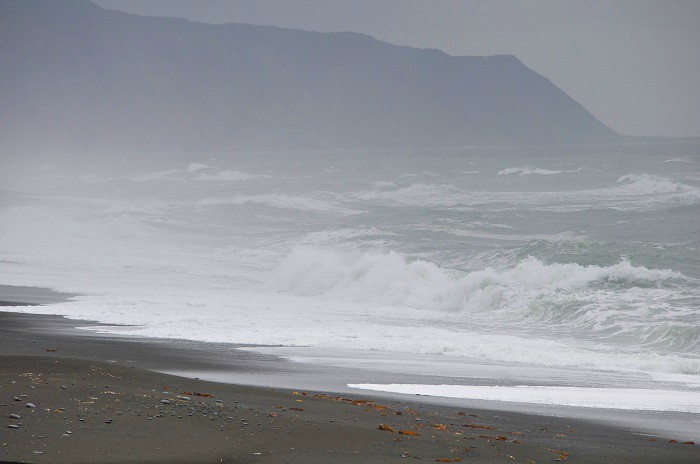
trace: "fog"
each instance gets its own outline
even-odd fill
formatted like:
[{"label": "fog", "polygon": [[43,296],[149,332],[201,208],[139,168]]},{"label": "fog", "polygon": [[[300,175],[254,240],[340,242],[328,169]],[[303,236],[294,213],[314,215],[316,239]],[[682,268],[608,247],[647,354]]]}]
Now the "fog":
[{"label": "fog", "polygon": [[[627,43],[637,30],[641,45],[647,38],[650,4],[631,5],[625,21],[601,3],[536,3],[506,11],[503,3],[379,3],[339,20],[351,3],[297,3],[294,11],[279,3],[187,3],[119,3],[126,9],[220,22],[241,20],[332,31],[349,28],[363,32],[321,32],[237,23],[214,24],[112,11],[86,0],[0,2],[0,286],[52,289],[71,296],[56,303],[33,307],[3,296],[3,311],[61,315],[115,336],[138,337],[146,352],[154,339],[166,339],[191,354],[191,366],[213,348],[219,356],[255,352],[244,369],[269,373],[260,352],[316,365],[332,382],[316,388],[344,392],[355,387],[485,401],[490,408],[524,408],[523,399],[568,418],[572,406],[590,418],[611,407],[633,411],[622,417],[616,409],[606,417],[655,433],[678,433],[697,440],[698,387],[700,383],[700,139],[625,136],[626,129],[643,135],[692,133],[697,89],[683,84],[695,71],[650,59],[659,48],[639,54],[658,81],[654,88],[632,63],[615,63],[613,24],[622,23]],[[337,366],[367,372],[369,385],[352,385],[333,376]],[[655,107],[669,92],[688,95],[683,101],[643,112],[627,99]],[[685,11],[680,30],[696,7],[673,2],[653,22]],[[286,383],[298,364],[289,362],[275,381]],[[439,33],[427,22],[446,17],[449,6],[451,14]],[[573,95],[592,96],[593,113]],[[695,64],[690,48],[675,48]],[[406,32],[422,12],[421,26]],[[102,338],[85,337],[85,349]],[[190,353],[190,340],[202,349]]]}]

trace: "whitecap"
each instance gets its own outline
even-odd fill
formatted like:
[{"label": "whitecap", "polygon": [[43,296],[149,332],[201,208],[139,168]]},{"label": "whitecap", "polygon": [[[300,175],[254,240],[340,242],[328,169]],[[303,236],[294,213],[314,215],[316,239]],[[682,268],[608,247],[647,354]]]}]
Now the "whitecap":
[{"label": "whitecap", "polygon": [[574,171],[564,171],[552,170],[530,167],[514,167],[502,170],[497,173],[498,176],[516,174],[523,176],[536,174],[541,175],[548,175],[559,174],[565,172],[576,172]]}]

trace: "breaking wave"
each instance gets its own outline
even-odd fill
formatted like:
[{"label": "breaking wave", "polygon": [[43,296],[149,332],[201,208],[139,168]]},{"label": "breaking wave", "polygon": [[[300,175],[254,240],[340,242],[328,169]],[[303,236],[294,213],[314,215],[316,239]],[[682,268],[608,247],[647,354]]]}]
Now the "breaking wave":
[{"label": "breaking wave", "polygon": [[613,193],[627,195],[645,195],[664,194],[687,193],[700,198],[700,190],[685,184],[674,182],[667,178],[646,174],[629,174],[617,178],[616,186],[609,189],[602,189],[601,193]]},{"label": "breaking wave", "polygon": [[172,169],[147,173],[138,173],[127,176],[123,179],[135,182],[166,181],[186,181],[190,180],[201,181],[242,181],[259,177],[248,173],[234,170],[222,169],[207,165],[198,163],[190,163],[186,169]]},{"label": "breaking wave", "polygon": [[619,177],[614,186],[596,189],[572,191],[510,192],[482,191],[469,191],[447,184],[432,184],[418,183],[399,188],[364,191],[352,194],[352,198],[364,201],[385,203],[402,206],[447,208],[482,205],[492,203],[505,203],[537,209],[575,210],[609,208],[632,211],[642,211],[675,204],[694,204],[700,201],[700,189],[689,185],[673,181],[667,178],[645,174],[628,174]]},{"label": "breaking wave", "polygon": [[516,174],[520,176],[533,175],[550,175],[566,173],[572,173],[579,172],[583,169],[579,168],[572,170],[551,170],[539,168],[531,167],[515,167],[502,170],[497,173],[498,176]]},{"label": "breaking wave", "polygon": [[299,295],[324,295],[359,301],[369,301],[380,304],[401,305],[418,308],[449,310],[465,309],[476,292],[492,286],[515,290],[560,291],[580,289],[592,284],[648,287],[675,281],[688,281],[684,275],[670,270],[659,270],[633,265],[625,260],[611,266],[583,266],[576,264],[546,264],[536,258],[530,257],[521,261],[514,267],[507,269],[489,268],[472,272],[464,272],[440,267],[434,263],[418,259],[413,259],[395,252],[382,253],[350,253],[306,247],[300,247],[291,252],[280,265],[276,275],[276,283],[279,289]]},{"label": "breaking wave", "polygon": [[[533,358],[514,349],[503,354],[509,340],[516,346],[531,336],[539,345],[556,344],[563,334],[572,346],[580,343],[580,348],[572,349],[572,356],[580,356],[579,350],[604,353],[608,363],[612,363],[609,354],[618,352],[620,359],[636,359],[635,363],[665,370],[660,365],[667,356],[681,356],[666,368],[673,372],[696,372],[699,364],[690,358],[700,344],[700,329],[687,326],[694,310],[688,305],[668,305],[678,286],[694,282],[690,278],[669,269],[653,269],[635,265],[624,259],[610,266],[546,263],[530,256],[511,267],[491,268],[470,272],[443,268],[434,263],[396,253],[363,253],[301,247],[292,251],[279,265],[272,282],[276,289],[296,296],[356,304],[356,308],[393,308],[381,310],[382,317],[411,310],[419,322],[412,322],[424,330],[441,331],[449,338],[453,353],[468,356],[470,351],[490,359],[518,358],[522,362],[541,362]],[[499,339],[500,348],[481,346],[477,351],[474,336],[488,344]],[[547,364],[562,365],[550,355],[546,360]],[[410,352],[410,347],[401,345],[390,348]],[[595,366],[587,354],[585,364]],[[638,351],[643,346],[649,355]],[[571,359],[571,366],[580,363]],[[470,340],[462,339],[466,332]]]},{"label": "breaking wave", "polygon": [[343,206],[334,202],[321,200],[306,196],[296,196],[280,194],[271,194],[269,195],[251,195],[247,196],[241,195],[233,196],[226,198],[209,198],[197,201],[196,206],[208,207],[232,205],[259,205],[282,209],[343,214],[352,214],[358,212],[343,207]]}]

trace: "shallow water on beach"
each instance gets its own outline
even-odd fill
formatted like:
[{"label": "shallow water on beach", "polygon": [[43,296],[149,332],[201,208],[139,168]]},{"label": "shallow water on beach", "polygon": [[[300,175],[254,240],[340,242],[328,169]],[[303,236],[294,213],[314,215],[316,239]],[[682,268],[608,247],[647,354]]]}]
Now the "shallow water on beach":
[{"label": "shallow water on beach", "polygon": [[418,355],[445,357],[438,369],[462,377],[470,376],[459,367],[471,363],[499,366],[499,372],[541,372],[540,385],[556,370],[560,385],[606,386],[606,378],[615,378],[615,387],[637,387],[643,376],[645,388],[672,383],[680,390],[698,391],[700,372],[700,144],[693,143],[616,146],[525,148],[466,148],[453,150],[145,155],[69,164],[56,159],[9,161],[0,176],[3,219],[0,231],[0,282],[13,285],[38,285],[83,295],[70,302],[16,310],[59,314],[131,326],[111,330],[142,335],[222,342],[308,347],[330,353],[351,349],[367,353],[386,353],[393,363],[410,365]]}]

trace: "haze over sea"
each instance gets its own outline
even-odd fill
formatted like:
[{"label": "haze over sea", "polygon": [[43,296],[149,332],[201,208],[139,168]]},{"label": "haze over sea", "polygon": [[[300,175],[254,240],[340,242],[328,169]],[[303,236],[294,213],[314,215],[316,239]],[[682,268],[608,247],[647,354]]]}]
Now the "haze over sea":
[{"label": "haze over sea", "polygon": [[583,147],[480,148],[422,151],[336,151],[253,153],[152,154],[75,162],[25,160],[12,163],[0,173],[3,218],[0,230],[0,279],[4,284],[45,286],[81,295],[66,303],[11,310],[57,314],[129,326],[103,329],[120,333],[243,344],[303,347],[330,358],[336,353],[351,364],[347,351],[385,355],[399,371],[424,355],[439,357],[441,374],[467,377],[462,366],[482,366],[479,376],[488,378],[496,365],[499,373],[483,382],[540,385],[604,386],[697,392],[700,385],[700,233],[700,143],[676,143]]}]

